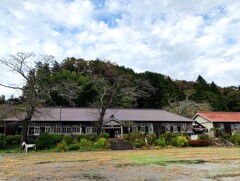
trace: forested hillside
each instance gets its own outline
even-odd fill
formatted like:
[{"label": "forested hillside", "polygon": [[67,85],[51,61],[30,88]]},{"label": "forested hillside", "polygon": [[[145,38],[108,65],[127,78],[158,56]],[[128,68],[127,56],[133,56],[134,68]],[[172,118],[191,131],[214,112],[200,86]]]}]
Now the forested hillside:
[{"label": "forested hillside", "polygon": [[[209,83],[205,81],[203,77],[199,75],[195,82],[180,80],[173,80],[168,76],[152,72],[136,73],[131,69],[106,61],[95,60],[87,61],[83,59],[67,58],[60,63],[56,62],[48,63],[44,63],[38,62],[36,68],[37,76],[41,77],[37,84],[38,88],[36,90],[42,105],[47,106],[82,107],[97,106],[104,103],[111,107],[132,108],[162,108],[188,117],[192,117],[196,111],[240,111],[240,87],[219,87],[213,82]],[[4,95],[0,98],[0,104],[9,103],[20,103],[24,98],[24,91],[20,98],[12,97],[6,101]],[[28,89],[28,85],[26,85],[24,90]]]}]

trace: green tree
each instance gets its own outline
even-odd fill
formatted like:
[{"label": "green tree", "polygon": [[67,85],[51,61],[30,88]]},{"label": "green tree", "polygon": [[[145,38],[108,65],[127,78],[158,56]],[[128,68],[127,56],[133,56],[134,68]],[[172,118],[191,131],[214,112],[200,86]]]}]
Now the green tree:
[{"label": "green tree", "polygon": [[235,92],[230,92],[226,97],[226,103],[229,110],[230,111],[239,112],[240,110],[240,91],[233,91]]}]

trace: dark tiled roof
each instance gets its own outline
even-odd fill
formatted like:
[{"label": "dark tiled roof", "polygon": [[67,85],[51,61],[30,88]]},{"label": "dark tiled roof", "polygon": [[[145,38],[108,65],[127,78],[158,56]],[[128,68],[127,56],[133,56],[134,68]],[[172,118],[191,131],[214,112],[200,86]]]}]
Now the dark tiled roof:
[{"label": "dark tiled roof", "polygon": [[[165,121],[170,122],[168,121],[179,122],[192,122],[192,120],[163,110],[157,109],[108,109],[105,116],[104,120],[108,120],[110,116],[112,116],[113,115],[115,119],[117,119],[121,121]],[[40,113],[32,118],[32,121],[96,121],[98,117],[98,109],[90,108],[41,108],[39,109],[38,109]],[[9,121],[12,120],[17,120],[17,118],[7,118],[9,119],[4,119]]]},{"label": "dark tiled roof", "polygon": [[201,116],[206,119],[212,122],[240,122],[240,112],[200,112],[196,114],[193,119],[198,116]]}]

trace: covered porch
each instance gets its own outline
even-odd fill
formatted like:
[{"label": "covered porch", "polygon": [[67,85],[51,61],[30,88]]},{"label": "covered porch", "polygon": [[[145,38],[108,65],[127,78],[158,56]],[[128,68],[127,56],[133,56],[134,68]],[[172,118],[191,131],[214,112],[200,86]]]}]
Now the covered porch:
[{"label": "covered porch", "polygon": [[120,121],[116,119],[112,116],[111,115],[110,119],[103,122],[102,130],[110,135],[110,138],[117,138],[122,139],[123,137],[123,123]]}]

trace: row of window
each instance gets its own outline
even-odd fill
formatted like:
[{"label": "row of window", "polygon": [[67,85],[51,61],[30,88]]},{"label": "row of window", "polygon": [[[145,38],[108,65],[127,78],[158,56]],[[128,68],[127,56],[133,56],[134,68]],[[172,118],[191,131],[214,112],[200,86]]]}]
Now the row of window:
[{"label": "row of window", "polygon": [[132,131],[139,131],[145,133],[153,133],[153,124],[151,123],[135,123],[132,127]]},{"label": "row of window", "polygon": [[178,132],[185,133],[192,133],[192,126],[187,125],[189,126],[184,125],[180,126],[174,126],[166,125],[165,128],[165,132],[169,132],[178,133]]},{"label": "row of window", "polygon": [[[231,123],[231,131],[240,131],[240,124],[238,123]],[[221,129],[219,130],[224,130],[224,123],[217,123],[217,128]]]},{"label": "row of window", "polygon": [[38,125],[31,125],[29,128],[29,134],[32,135],[38,135],[42,132],[55,133],[63,134],[76,135],[84,133],[82,134],[87,134],[96,133],[96,127],[82,127],[79,125],[51,125],[53,126],[45,125],[46,126]]},{"label": "row of window", "polygon": [[[59,123],[32,123],[29,128],[29,134],[34,135],[38,135],[42,132],[54,133],[65,134],[74,135],[83,134],[87,134],[96,133],[97,131],[96,127],[91,126],[71,125],[63,125]],[[175,133],[179,132],[186,133],[192,133],[192,125],[190,124],[183,123],[179,124],[173,123],[167,123],[163,125],[162,125],[165,130],[165,132],[171,132]],[[152,133],[154,132],[153,125],[152,123],[135,123],[132,127],[132,131],[140,131],[144,133]],[[119,128],[122,126],[120,125],[105,125],[103,126],[104,128],[113,127]],[[236,127],[239,128],[240,128],[240,127]]]}]

